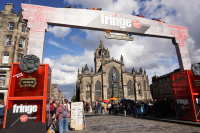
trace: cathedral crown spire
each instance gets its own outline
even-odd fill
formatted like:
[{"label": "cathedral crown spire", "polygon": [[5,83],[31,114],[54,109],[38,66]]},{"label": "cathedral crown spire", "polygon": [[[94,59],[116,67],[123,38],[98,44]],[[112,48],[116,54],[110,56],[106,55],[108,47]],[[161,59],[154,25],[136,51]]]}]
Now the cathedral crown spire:
[{"label": "cathedral crown spire", "polygon": [[104,45],[102,43],[102,39],[101,37],[100,44],[99,48],[104,48]]},{"label": "cathedral crown spire", "polygon": [[89,69],[86,63],[85,67],[85,71],[89,71]]}]

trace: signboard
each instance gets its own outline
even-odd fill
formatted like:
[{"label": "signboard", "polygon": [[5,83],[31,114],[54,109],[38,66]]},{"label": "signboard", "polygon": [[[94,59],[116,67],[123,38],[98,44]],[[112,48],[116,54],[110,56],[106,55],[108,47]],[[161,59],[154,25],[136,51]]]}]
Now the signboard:
[{"label": "signboard", "polygon": [[[24,65],[23,66],[18,63],[12,63],[8,89],[6,106],[5,110],[4,123],[3,128],[5,128],[14,127],[27,122],[41,121],[46,124],[47,127],[50,124],[49,105],[50,100],[51,74],[51,70],[48,64],[39,64],[39,68],[31,67],[34,69],[31,69],[29,64],[24,61],[26,60],[23,60]],[[29,69],[26,70],[26,65]],[[30,58],[28,58],[29,60],[30,62]]]},{"label": "signboard", "polygon": [[84,113],[83,108],[83,102],[75,102],[71,103],[71,119],[70,126],[71,128],[75,128],[75,130],[82,130],[83,128],[83,123],[84,125],[83,121],[83,117]]},{"label": "signboard", "polygon": [[176,113],[176,117],[179,119],[195,121],[200,121],[200,106],[199,102],[200,96],[199,97],[200,86],[198,85],[198,81],[200,81],[200,77],[194,75],[191,70],[184,70],[186,71],[178,72],[170,74],[171,82],[172,80],[173,96]]},{"label": "signboard", "polygon": [[115,39],[122,40],[133,41],[134,37],[125,35],[123,35],[111,34],[107,33],[106,35],[105,33],[105,37],[108,39]]}]

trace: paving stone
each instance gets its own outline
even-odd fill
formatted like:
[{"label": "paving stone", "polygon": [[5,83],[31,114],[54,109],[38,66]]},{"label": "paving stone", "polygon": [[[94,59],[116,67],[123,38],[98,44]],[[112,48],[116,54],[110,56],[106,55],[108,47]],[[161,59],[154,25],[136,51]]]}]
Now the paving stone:
[{"label": "paving stone", "polygon": [[200,133],[200,128],[188,125],[184,125],[173,123],[167,122],[163,122],[151,120],[149,120],[141,118],[135,118],[132,116],[130,116],[124,117],[123,114],[119,114],[118,116],[114,115],[109,115],[108,113],[99,115],[92,113],[87,113],[85,114],[86,120],[86,129],[78,131],[69,131],[69,133],[116,133]]}]

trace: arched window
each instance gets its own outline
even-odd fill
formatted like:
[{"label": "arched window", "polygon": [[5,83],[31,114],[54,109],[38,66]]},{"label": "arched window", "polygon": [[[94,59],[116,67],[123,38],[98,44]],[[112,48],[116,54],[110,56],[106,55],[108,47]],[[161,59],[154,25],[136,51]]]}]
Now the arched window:
[{"label": "arched window", "polygon": [[139,81],[138,86],[139,95],[142,95],[142,90],[141,83]]},{"label": "arched window", "polygon": [[90,96],[90,83],[88,81],[88,84],[86,86],[86,97],[89,98]]},{"label": "arched window", "polygon": [[129,80],[129,82],[127,84],[128,91],[128,95],[134,95],[133,86],[133,84],[131,80]]},{"label": "arched window", "polygon": [[95,85],[95,96],[101,96],[101,85],[100,81],[97,81]]},{"label": "arched window", "polygon": [[102,55],[102,50],[99,50],[99,55]]},{"label": "arched window", "polygon": [[146,90],[146,81],[144,79],[144,90]]}]

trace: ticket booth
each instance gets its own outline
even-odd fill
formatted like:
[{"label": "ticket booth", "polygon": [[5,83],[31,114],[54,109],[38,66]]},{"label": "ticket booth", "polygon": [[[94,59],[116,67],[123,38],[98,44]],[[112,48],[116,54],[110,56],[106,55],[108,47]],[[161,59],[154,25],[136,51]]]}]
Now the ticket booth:
[{"label": "ticket booth", "polygon": [[176,114],[176,117],[179,119],[194,121],[200,121],[200,77],[194,75],[192,71],[190,70],[187,70],[179,72],[173,73],[170,76],[172,82],[173,96]]},{"label": "ticket booth", "polygon": [[[30,122],[41,121],[48,126],[50,118],[49,111],[50,94],[51,80],[51,70],[48,64],[39,64],[38,68],[35,72],[31,72],[27,73],[21,70],[20,64],[18,63],[13,63],[11,67],[11,71],[8,89],[6,106],[4,119],[4,123],[3,128],[7,128],[16,126],[23,123]],[[31,65],[27,67],[29,68],[33,67]]]}]

